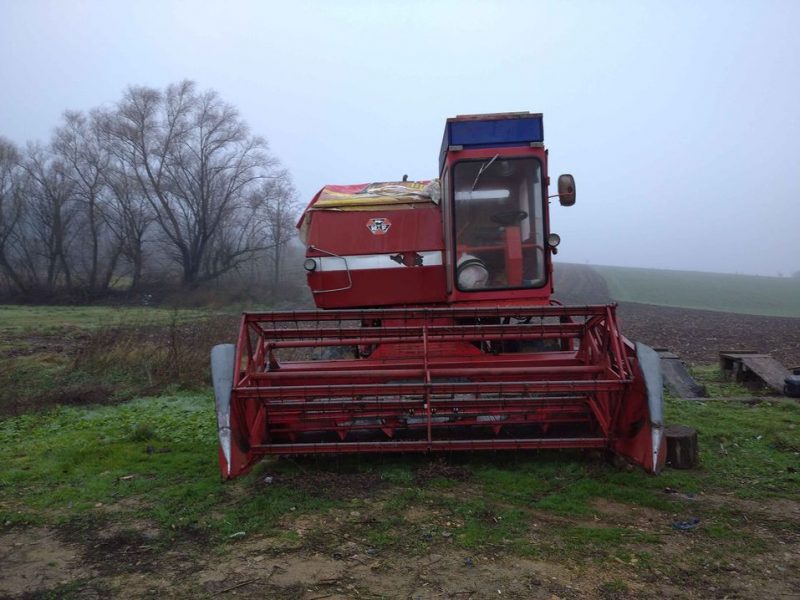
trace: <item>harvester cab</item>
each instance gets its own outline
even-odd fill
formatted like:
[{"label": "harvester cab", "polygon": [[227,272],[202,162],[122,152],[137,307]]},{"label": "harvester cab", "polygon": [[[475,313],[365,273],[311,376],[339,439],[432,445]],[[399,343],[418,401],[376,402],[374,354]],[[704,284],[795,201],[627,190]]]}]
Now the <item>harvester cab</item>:
[{"label": "harvester cab", "polygon": [[548,300],[552,289],[547,241],[546,155],[543,145],[542,115],[519,114],[458,117],[447,121],[440,159],[440,175],[443,186],[445,248],[452,248],[448,284],[452,302],[494,299]]},{"label": "harvester cab", "polygon": [[664,462],[660,372],[657,354],[646,346],[630,342],[619,333],[614,305],[564,306],[553,299],[552,257],[560,238],[549,230],[549,198],[556,196],[565,207],[575,203],[575,184],[571,175],[559,176],[557,193],[550,196],[542,115],[527,113],[458,116],[447,120],[439,160],[438,180],[325,186],[310,202],[297,225],[307,250],[304,266],[317,310],[243,314],[237,344],[214,347],[212,358],[220,441],[220,466],[225,479],[242,474],[264,454],[287,454],[571,448],[596,448],[614,452],[656,473]]}]

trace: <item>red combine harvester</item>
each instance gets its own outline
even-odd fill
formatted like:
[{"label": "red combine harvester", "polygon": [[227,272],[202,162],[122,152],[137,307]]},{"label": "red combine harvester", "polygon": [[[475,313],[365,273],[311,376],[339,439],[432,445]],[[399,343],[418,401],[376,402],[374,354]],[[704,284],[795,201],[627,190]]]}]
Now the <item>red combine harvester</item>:
[{"label": "red combine harvester", "polygon": [[564,306],[553,299],[552,257],[560,240],[549,228],[549,198],[557,196],[565,207],[575,203],[575,187],[571,174],[558,177],[558,194],[548,196],[547,152],[543,145],[543,116],[526,112],[463,116],[447,120],[441,149],[438,180],[324,187],[311,201],[297,225],[308,248],[304,265],[318,311],[243,313],[237,344],[218,345],[211,351],[223,478],[244,474],[263,455],[371,452],[506,450],[550,448],[591,448],[611,450],[655,474],[664,465],[660,361],[654,351],[643,344],[633,344],[619,333],[614,305]]}]

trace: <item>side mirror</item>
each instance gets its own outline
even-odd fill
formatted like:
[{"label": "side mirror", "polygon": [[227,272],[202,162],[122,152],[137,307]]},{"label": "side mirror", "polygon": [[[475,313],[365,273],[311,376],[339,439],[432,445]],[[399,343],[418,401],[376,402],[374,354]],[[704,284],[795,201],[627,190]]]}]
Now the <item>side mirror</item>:
[{"label": "side mirror", "polygon": [[576,198],[576,191],[574,177],[570,174],[561,174],[558,179],[558,193],[560,204],[563,206],[571,206],[575,204]]}]

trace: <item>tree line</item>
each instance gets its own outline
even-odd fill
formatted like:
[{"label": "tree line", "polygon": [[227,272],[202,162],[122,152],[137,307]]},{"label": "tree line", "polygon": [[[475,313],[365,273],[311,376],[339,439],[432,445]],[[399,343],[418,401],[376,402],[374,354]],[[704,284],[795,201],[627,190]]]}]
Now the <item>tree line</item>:
[{"label": "tree line", "polygon": [[289,173],[270,152],[266,141],[249,130],[236,109],[212,90],[201,91],[192,81],[184,81],[159,89],[131,85],[116,104],[87,111],[67,111],[47,144],[29,143],[23,148],[0,136],[0,294],[28,297],[84,296],[97,297],[117,290],[136,291],[157,281],[192,289],[244,269],[253,274],[253,262],[258,260],[264,280],[276,286],[280,280],[283,250],[294,234],[293,222],[297,212],[296,193]]}]

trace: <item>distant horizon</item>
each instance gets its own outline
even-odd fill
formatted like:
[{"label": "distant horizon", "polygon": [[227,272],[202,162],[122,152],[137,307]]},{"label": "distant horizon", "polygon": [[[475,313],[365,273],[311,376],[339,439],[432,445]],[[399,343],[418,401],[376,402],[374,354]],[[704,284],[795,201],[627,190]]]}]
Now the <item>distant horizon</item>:
[{"label": "distant horizon", "polygon": [[777,275],[767,275],[755,273],[698,270],[694,269],[686,269],[636,266],[624,265],[617,265],[585,262],[563,261],[559,259],[553,259],[554,265],[561,264],[568,264],[580,266],[597,267],[606,267],[639,270],[668,271],[671,272],[719,275],[727,275],[776,279],[780,280],[784,279],[800,281],[800,277],[794,277],[792,273]]}]

